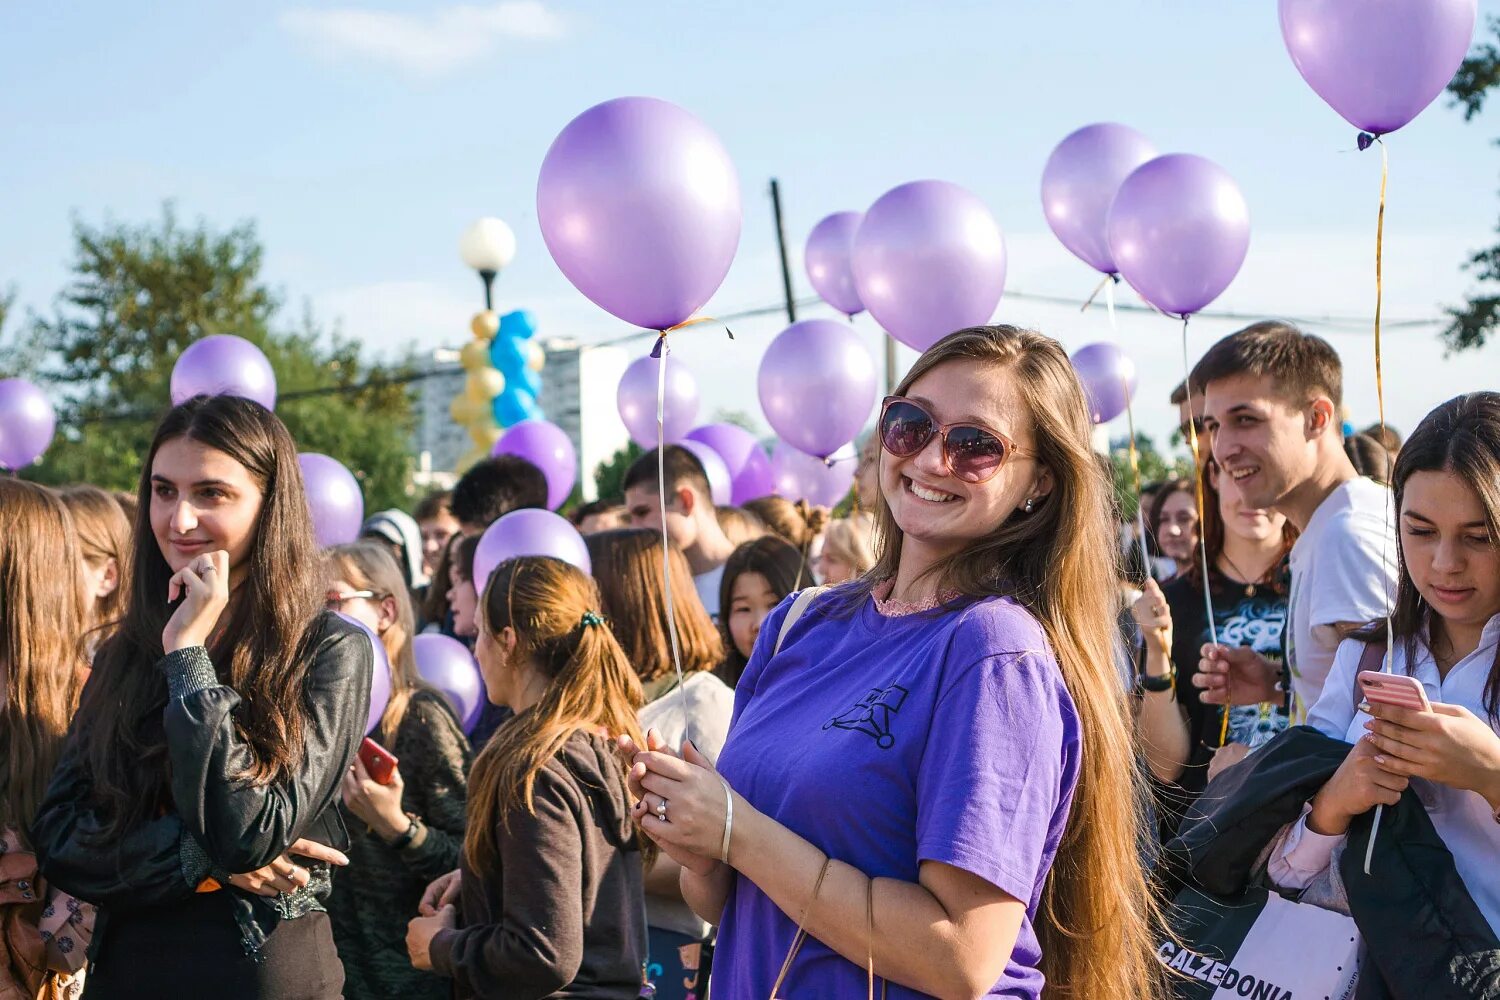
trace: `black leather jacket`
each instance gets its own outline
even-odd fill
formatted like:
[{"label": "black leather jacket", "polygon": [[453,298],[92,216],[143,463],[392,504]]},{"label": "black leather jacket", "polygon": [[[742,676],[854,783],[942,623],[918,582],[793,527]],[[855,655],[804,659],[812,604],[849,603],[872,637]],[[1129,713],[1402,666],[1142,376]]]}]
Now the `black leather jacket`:
[{"label": "black leather jacket", "polygon": [[228,887],[226,873],[251,872],[267,865],[301,837],[344,850],[349,838],[339,811],[340,781],[357,752],[367,719],[374,654],[365,632],[335,615],[325,612],[316,624],[306,688],[303,767],[291,780],[263,786],[236,778],[250,761],[250,750],[235,732],[231,715],[242,699],[220,681],[204,647],[190,647],[167,655],[157,664],[168,680],[169,697],[164,716],[173,809],[105,845],[97,835],[103,824],[93,808],[92,778],[81,755],[77,731],[71,733],[30,832],[46,879],[101,910],[92,945],[98,949],[109,917],[188,899],[211,873],[234,898],[235,917],[246,952],[254,957],[278,921],[321,909],[332,885],[327,863],[305,862],[311,878],[307,888],[272,899]]}]

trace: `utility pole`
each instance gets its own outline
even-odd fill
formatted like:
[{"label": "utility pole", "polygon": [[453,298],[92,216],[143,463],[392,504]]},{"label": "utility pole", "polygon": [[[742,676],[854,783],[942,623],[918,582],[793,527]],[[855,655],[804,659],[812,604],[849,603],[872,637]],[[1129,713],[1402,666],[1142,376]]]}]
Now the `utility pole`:
[{"label": "utility pole", "polygon": [[795,323],[797,319],[787,250],[778,180],[773,177],[770,181],[770,189],[779,251],[786,308],[789,323]]}]

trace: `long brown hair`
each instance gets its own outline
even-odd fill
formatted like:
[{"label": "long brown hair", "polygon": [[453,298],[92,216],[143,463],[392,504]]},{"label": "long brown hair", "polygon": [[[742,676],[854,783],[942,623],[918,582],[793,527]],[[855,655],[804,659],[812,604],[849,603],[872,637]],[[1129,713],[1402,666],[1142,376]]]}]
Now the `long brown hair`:
[{"label": "long brown hair", "polygon": [[807,577],[803,554],[779,535],[770,534],[741,545],[732,552],[725,565],[720,583],[719,624],[725,657],[717,672],[720,678],[731,687],[736,686],[747,665],[747,658],[740,653],[729,630],[729,623],[734,585],[738,578],[745,573],[757,573],[764,578],[778,600],[810,581]]},{"label": "long brown hair", "polygon": [[321,571],[295,445],[281,420],[256,402],[232,396],[199,397],[170,409],[157,428],[142,468],[135,528],[132,589],[120,627],[102,645],[79,711],[79,731],[102,819],[101,840],[113,839],[153,815],[169,800],[167,755],[161,715],[168,699],[166,679],[153,665],[164,656],[162,632],[173,610],[164,600],[172,572],[155,538],[151,522],[153,461],[160,447],[182,436],[222,452],[243,465],[264,494],[242,582],[236,588],[208,651],[220,679],[239,694],[243,702],[232,718],[251,754],[243,778],[262,785],[284,780],[302,766],[306,702],[305,683],[314,624],[322,611]]},{"label": "long brown hair", "polygon": [[58,759],[63,739],[75,708],[84,666],[80,640],[85,620],[79,548],[68,511],[50,489],[22,480],[0,477],[0,631],[0,674],[4,684],[0,714],[0,826],[13,826],[24,838]]},{"label": "long brown hair", "polygon": [[[1417,472],[1447,472],[1457,477],[1473,490],[1484,509],[1491,546],[1500,545],[1500,392],[1486,391],[1460,395],[1434,408],[1413,431],[1396,458],[1392,478],[1394,508],[1399,518],[1409,478]],[[1391,631],[1404,645],[1408,673],[1417,660],[1417,644],[1433,613],[1419,593],[1406,567],[1402,545],[1397,545],[1398,585],[1391,620]],[[1497,650],[1484,687],[1484,705],[1492,725],[1500,725],[1500,649]],[[1365,641],[1384,641],[1387,624],[1382,619],[1361,630],[1356,636]]]},{"label": "long brown hair", "polygon": [[[511,655],[514,663],[527,663],[548,680],[540,702],[523,711],[494,734],[476,760],[470,776],[468,820],[464,846],[465,860],[477,874],[493,871],[497,853],[496,832],[514,808],[534,812],[533,790],[537,773],[556,756],[573,733],[601,729],[610,734],[627,734],[644,746],[636,715],[644,699],[639,681],[609,627],[589,616],[599,616],[600,600],[594,581],[569,563],[545,557],[521,557],[501,563],[492,574],[480,601],[480,629],[492,638],[508,627],[515,630],[517,644]],[[624,770],[611,754],[612,769],[628,801]],[[642,834],[637,836],[645,851],[649,842]]]},{"label": "long brown hair", "polygon": [[83,559],[96,568],[112,558],[116,562],[118,584],[112,593],[94,601],[89,617],[93,626],[107,626],[115,622],[128,602],[130,576],[131,524],[126,512],[113,495],[91,485],[75,485],[60,491],[59,495],[72,517]]},{"label": "long brown hair", "polygon": [[[1032,514],[1008,517],[996,530],[934,566],[940,587],[974,599],[1007,595],[1024,605],[1042,624],[1077,712],[1082,749],[1080,771],[1065,831],[1043,890],[1036,926],[1048,995],[1084,998],[1153,998],[1164,994],[1164,975],[1154,953],[1158,914],[1138,855],[1146,790],[1137,763],[1128,709],[1115,660],[1117,559],[1111,487],[1092,454],[1089,410],[1080,383],[1061,344],[1038,333],[1005,326],[967,328],[946,337],[922,354],[894,392],[903,396],[917,380],[940,365],[953,362],[981,365],[1009,374],[1035,426],[1036,460],[1052,473],[1053,489]],[[903,539],[883,495],[876,502],[878,562],[849,592],[854,603],[867,598],[877,583],[897,574]]]},{"label": "long brown hair", "polygon": [[330,580],[342,579],[358,590],[370,590],[377,596],[371,599],[376,605],[387,598],[393,600],[396,610],[395,619],[379,637],[386,651],[390,667],[390,696],[378,727],[385,740],[394,740],[408,708],[411,697],[416,691],[430,688],[418,673],[414,653],[415,617],[404,574],[387,546],[375,540],[362,540],[332,547],[324,553]]},{"label": "long brown hair", "polygon": [[[662,575],[662,534],[647,529],[620,529],[593,534],[585,539],[604,612],[618,641],[642,682],[649,683],[672,671],[673,665]],[[691,568],[675,543],[670,546],[669,562],[673,595],[673,606],[683,673],[714,669],[722,659],[722,646],[718,632],[696,593]]]}]

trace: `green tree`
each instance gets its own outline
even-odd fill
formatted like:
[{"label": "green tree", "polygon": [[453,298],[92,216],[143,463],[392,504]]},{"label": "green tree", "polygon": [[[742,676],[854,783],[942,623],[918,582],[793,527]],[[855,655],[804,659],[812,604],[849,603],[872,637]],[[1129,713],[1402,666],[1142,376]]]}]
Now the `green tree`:
[{"label": "green tree", "polygon": [[599,464],[593,473],[597,494],[601,499],[623,499],[623,483],[626,472],[632,463],[645,452],[640,446],[632,441],[623,448],[618,450],[607,460]]},{"label": "green tree", "polygon": [[[1481,289],[1470,296],[1462,307],[1447,309],[1451,321],[1441,335],[1448,350],[1452,352],[1481,347],[1500,324],[1500,294],[1496,290],[1500,282],[1500,242],[1474,253],[1463,266],[1481,282]],[[1500,49],[1495,42],[1500,39],[1500,17],[1491,16],[1488,22],[1491,39],[1479,44],[1463,62],[1447,89],[1455,105],[1462,107],[1466,122],[1472,120],[1482,109],[1490,93],[1500,82]]]},{"label": "green tree", "polygon": [[[1136,448],[1141,484],[1146,485],[1175,477],[1191,475],[1191,460],[1186,458],[1168,458],[1159,453],[1149,435],[1138,432],[1136,436]],[[1115,494],[1122,518],[1131,519],[1135,517],[1139,501],[1129,456],[1129,438],[1125,437],[1112,442],[1110,456]]]},{"label": "green tree", "polygon": [[308,312],[290,329],[279,324],[280,300],[261,279],[262,248],[252,223],[217,232],[203,222],[184,228],[169,205],[158,222],[139,226],[109,223],[96,227],[75,221],[71,280],[56,298],[50,315],[34,316],[0,352],[0,371],[22,372],[53,386],[60,434],[48,452],[27,474],[47,483],[83,481],[114,489],[135,487],[155,422],[168,406],[170,372],[179,354],[193,341],[212,334],[234,334],[253,342],[266,353],[278,378],[278,412],[303,451],[323,452],[346,464],[361,482],[368,511],[407,502],[412,408],[406,380],[413,370],[408,362],[389,367],[365,360],[356,342],[320,329]]}]

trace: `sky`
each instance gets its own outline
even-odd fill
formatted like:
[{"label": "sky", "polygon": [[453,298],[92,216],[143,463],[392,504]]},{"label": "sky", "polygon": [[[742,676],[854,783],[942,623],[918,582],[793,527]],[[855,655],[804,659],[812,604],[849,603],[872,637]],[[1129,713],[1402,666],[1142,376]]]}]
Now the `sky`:
[{"label": "sky", "polygon": [[[1374,224],[1379,182],[1379,154],[1356,152],[1355,133],[1297,75],[1280,38],[1274,3],[1187,0],[909,2],[825,0],[624,4],[558,2],[192,3],[81,3],[0,5],[0,288],[14,286],[22,307],[44,311],[66,281],[73,222],[152,222],[170,200],[181,217],[223,228],[251,219],[265,245],[265,275],[285,300],[289,324],[304,306],[380,354],[461,345],[481,296],[478,279],[458,260],[457,237],[477,216],[501,216],[516,230],[519,254],[497,285],[497,308],[531,308],[543,335],[601,341],[630,331],[572,289],[548,255],[535,221],[535,178],[550,141],[575,114],[612,97],[647,94],[682,104],[719,133],[739,172],[746,219],[735,265],[705,312],[718,316],[778,303],[782,293],[767,181],[780,179],[797,294],[812,294],[800,261],[806,234],[828,212],[865,208],[887,189],[910,180],[941,177],[974,191],[993,211],[1009,244],[1008,280],[995,320],[1036,327],[1072,348],[1113,336],[1102,309],[1079,312],[1097,277],[1047,230],[1039,200],[1040,171],[1056,142],[1085,123],[1117,120],[1145,132],[1163,152],[1198,152],[1235,176],[1251,208],[1250,257],[1213,309],[1253,317],[1296,317],[1331,340],[1346,360],[1346,402],[1357,425],[1376,419],[1372,344]],[[1442,311],[1474,287],[1459,265],[1491,241],[1500,209],[1500,109],[1468,123],[1442,99],[1388,140],[1391,163],[1385,246],[1385,316],[1433,323],[1390,330],[1386,346],[1388,420],[1408,432],[1430,407],[1461,391],[1500,387],[1500,345],[1446,359],[1437,337]],[[675,358],[693,370],[705,400],[758,416],[753,365],[786,319],[775,315],[735,322],[733,342],[704,326],[674,336]],[[1155,315],[1122,313],[1118,338],[1143,371],[1135,409],[1139,427],[1161,440],[1177,423],[1166,397],[1183,375],[1179,324]],[[1203,317],[1189,328],[1192,356],[1244,322]],[[864,316],[856,325],[875,352],[880,331]],[[1500,0],[1480,0],[1480,16],[1500,15]]]}]

